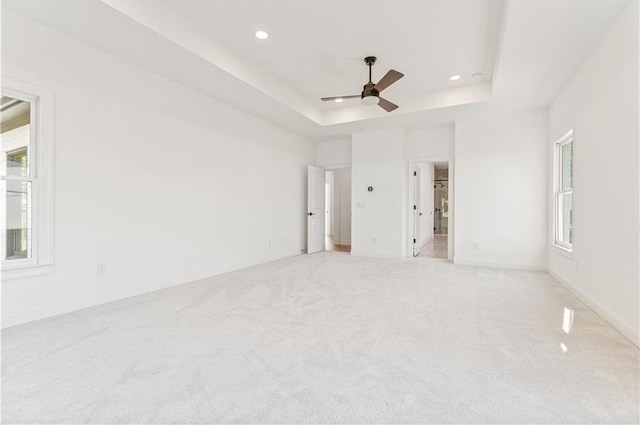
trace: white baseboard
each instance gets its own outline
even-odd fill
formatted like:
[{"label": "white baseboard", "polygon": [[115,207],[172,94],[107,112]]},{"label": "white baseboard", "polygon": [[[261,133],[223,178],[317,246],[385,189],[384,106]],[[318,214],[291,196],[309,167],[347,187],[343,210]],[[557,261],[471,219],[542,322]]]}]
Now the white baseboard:
[{"label": "white baseboard", "polygon": [[401,254],[393,253],[377,252],[355,251],[351,250],[351,256],[365,257],[374,258],[399,259],[404,259],[405,257]]},{"label": "white baseboard", "polygon": [[636,330],[630,325],[621,319],[587,295],[574,285],[557,274],[549,270],[549,274],[555,279],[562,284],[582,302],[593,310],[635,345],[640,348],[640,335],[638,330]]},{"label": "white baseboard", "polygon": [[197,281],[211,277],[278,260],[300,255],[300,253],[294,252],[288,252],[274,258],[256,262],[236,269],[218,272],[207,273],[203,276],[194,276],[184,281],[161,284],[150,284],[132,291],[120,291],[107,296],[93,297],[88,297],[79,299],[67,300],[62,303],[26,311],[11,315],[2,315],[0,322],[0,328],[3,329],[39,320],[46,319],[60,315],[69,313],[142,295]]},{"label": "white baseboard", "polygon": [[453,263],[460,265],[468,265],[482,267],[492,268],[513,269],[517,270],[538,271],[547,271],[546,265],[532,264],[505,263],[495,262],[488,262],[479,260],[475,260],[454,258]]},{"label": "white baseboard", "polygon": [[76,299],[55,305],[27,311],[12,315],[3,316],[1,325],[2,329],[11,327],[40,320],[52,318],[57,316],[106,304],[149,293],[169,288],[180,284],[171,283],[164,285],[140,289],[126,294],[120,293],[105,297],[92,297],[80,299]]}]

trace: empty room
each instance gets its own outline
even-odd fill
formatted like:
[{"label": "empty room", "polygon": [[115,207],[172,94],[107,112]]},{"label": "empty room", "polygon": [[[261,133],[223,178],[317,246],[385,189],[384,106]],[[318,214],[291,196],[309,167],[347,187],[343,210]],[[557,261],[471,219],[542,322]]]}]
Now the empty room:
[{"label": "empty room", "polygon": [[0,180],[2,184],[1,343],[1,423],[6,424],[443,424],[640,424],[640,146],[639,0],[1,0]]}]

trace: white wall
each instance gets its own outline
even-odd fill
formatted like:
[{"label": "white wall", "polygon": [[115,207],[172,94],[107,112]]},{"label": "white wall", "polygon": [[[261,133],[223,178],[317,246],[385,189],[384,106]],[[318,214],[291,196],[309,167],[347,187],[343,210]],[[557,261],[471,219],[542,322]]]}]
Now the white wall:
[{"label": "white wall", "polygon": [[[408,132],[404,143],[404,155],[407,160],[415,160],[427,158],[448,158],[452,155],[453,127],[452,125],[443,126],[413,131]],[[351,166],[352,160],[352,141],[350,137],[348,138],[339,138],[332,140],[317,143],[316,153],[317,165],[329,169],[343,168]]]},{"label": "white wall", "polygon": [[[405,172],[404,195],[409,190],[413,190],[413,183],[409,176],[407,163],[411,161],[414,167],[419,159],[434,158],[444,161],[451,160],[453,152],[453,125],[444,126],[414,131],[402,136],[400,140],[397,135],[389,136],[387,142],[393,144],[393,155],[385,159],[384,154],[372,159],[381,150],[389,149],[388,145],[383,148],[375,142],[366,142],[370,136],[375,140],[379,140],[377,134],[382,132],[359,133],[358,139],[362,142],[358,152],[365,156],[356,158],[358,148],[354,150],[351,139],[339,139],[318,143],[316,157],[318,166],[338,171],[366,157],[369,167],[379,166],[380,171],[398,161],[397,154],[400,152],[405,161],[404,168]],[[366,244],[353,248],[354,255],[369,255],[399,257],[398,250],[369,246],[374,238],[379,245],[375,234],[380,233],[377,229],[366,226],[372,233],[367,236],[362,236],[360,242]],[[380,205],[391,206],[400,199],[395,191],[389,191],[384,193],[376,193],[375,198]],[[405,235],[397,235],[409,243],[413,237],[413,216],[404,218],[399,223],[399,228],[405,228]],[[423,243],[429,238],[429,228],[432,234],[432,224],[427,224],[430,218],[423,216],[422,220],[425,224],[423,230]],[[405,210],[410,216],[409,203],[413,202],[413,194],[404,197],[404,204],[397,207]],[[355,213],[356,205],[355,200],[353,204],[354,212],[350,223],[368,215]],[[375,168],[369,168],[368,175],[376,174]],[[411,247],[407,247],[404,252],[410,252]],[[426,189],[431,183],[422,185]],[[383,177],[378,175],[377,180]],[[347,233],[343,231],[341,235]]]},{"label": "white wall", "polygon": [[[2,44],[2,74],[52,89],[56,97],[55,211],[55,274],[2,282],[2,321],[6,326],[117,299],[300,253],[305,238],[306,166],[315,162],[315,144],[229,107],[172,82],[3,10],[2,19],[3,37],[21,42]],[[96,276],[97,264],[107,264],[107,276]]]},{"label": "white wall", "polygon": [[352,150],[350,137],[317,143],[316,152],[316,165],[328,169],[332,169],[350,167],[351,163]]},{"label": "white wall", "polygon": [[[502,111],[496,110],[456,123],[455,156],[455,208],[454,212],[455,232],[455,250],[454,259],[455,263],[542,270],[546,270],[547,186],[547,120],[545,111]],[[473,249],[474,242],[478,244],[478,249]]]},{"label": "white wall", "polygon": [[[639,165],[638,94],[639,90],[638,51],[638,1],[634,0],[591,53],[551,106],[549,113],[549,127],[548,160],[552,171],[554,141],[570,130],[574,129],[574,255],[568,255],[555,247],[549,246],[549,271],[566,284],[586,303],[597,311],[637,345],[639,331],[639,292],[640,278],[638,221],[640,216],[639,205]],[[549,243],[553,241],[553,222],[550,218]]]},{"label": "white wall", "polygon": [[[352,141],[352,246],[351,255],[400,258],[406,256],[407,227],[406,223],[408,166],[404,156],[405,131],[398,129],[393,130],[357,133],[353,134]],[[366,191],[369,186],[374,187],[372,192]]]},{"label": "white wall", "polygon": [[405,144],[405,158],[410,159],[441,158],[449,158],[452,153],[454,130],[452,125],[432,128],[409,132]]}]

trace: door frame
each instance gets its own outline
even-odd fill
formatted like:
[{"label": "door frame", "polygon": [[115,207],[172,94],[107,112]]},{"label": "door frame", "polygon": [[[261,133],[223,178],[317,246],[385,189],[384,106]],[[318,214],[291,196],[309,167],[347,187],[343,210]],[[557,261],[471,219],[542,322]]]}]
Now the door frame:
[{"label": "door frame", "polygon": [[455,221],[455,204],[454,200],[455,186],[455,171],[453,158],[446,156],[436,156],[432,157],[424,157],[409,160],[408,173],[407,172],[408,185],[407,224],[407,258],[413,258],[414,213],[412,208],[415,203],[415,183],[413,171],[417,164],[426,162],[433,163],[447,163],[449,172],[448,203],[449,208],[448,229],[448,246],[447,261],[453,261],[455,251],[454,247]]},{"label": "door frame", "polygon": [[[325,171],[336,171],[340,170],[349,169],[352,176],[352,164],[340,164],[338,165],[333,165],[325,166]],[[337,231],[339,238],[337,245],[342,243],[343,241],[342,237],[343,235],[340,229],[342,226],[342,221],[338,214],[334,214],[334,224],[338,227]],[[351,195],[349,201],[351,211],[353,211],[353,191],[351,187]],[[349,229],[352,229],[353,224],[352,213],[349,217]],[[351,246],[351,233],[348,239],[349,243],[343,245]],[[334,201],[333,207],[335,212],[335,208],[336,204]],[[334,194],[335,192],[335,178],[334,180]],[[340,207],[343,205],[339,202],[338,206]]]},{"label": "door frame", "polygon": [[409,207],[413,217],[412,223],[413,227],[412,234],[409,236],[411,240],[412,244],[411,252],[413,257],[419,256],[421,246],[417,246],[417,241],[416,237],[419,237],[420,231],[420,217],[422,214],[422,202],[417,202],[417,198],[421,188],[420,182],[421,176],[421,170],[417,163],[410,167],[410,173],[412,174],[413,188],[413,203],[410,203]]}]

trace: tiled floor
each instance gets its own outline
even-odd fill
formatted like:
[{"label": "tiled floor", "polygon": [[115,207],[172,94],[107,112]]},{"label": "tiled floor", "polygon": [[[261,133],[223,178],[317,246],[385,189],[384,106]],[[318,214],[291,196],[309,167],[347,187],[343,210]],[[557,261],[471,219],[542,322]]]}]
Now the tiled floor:
[{"label": "tiled floor", "polygon": [[182,423],[559,423],[638,423],[638,349],[546,273],[477,268],[436,261],[367,259],[333,251],[294,257],[2,331],[2,423],[155,424]]},{"label": "tiled floor", "polygon": [[448,235],[434,235],[433,239],[424,245],[421,249],[420,253],[417,257],[436,258],[446,259],[448,255]]}]

